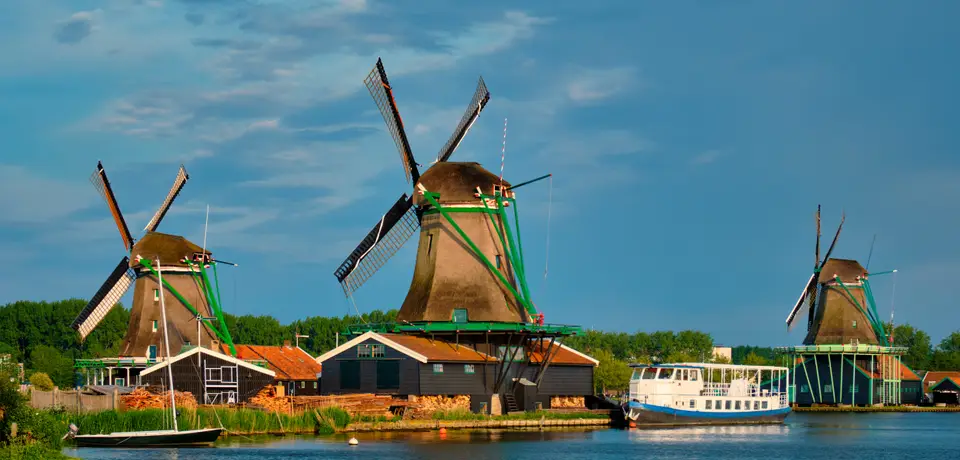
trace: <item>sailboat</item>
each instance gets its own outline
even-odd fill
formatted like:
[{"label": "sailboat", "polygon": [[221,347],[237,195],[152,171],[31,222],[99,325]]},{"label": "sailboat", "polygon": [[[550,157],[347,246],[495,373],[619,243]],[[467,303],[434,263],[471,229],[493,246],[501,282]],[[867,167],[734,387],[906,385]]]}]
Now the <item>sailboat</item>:
[{"label": "sailboat", "polygon": [[[179,430],[177,424],[175,395],[171,365],[166,368],[169,378],[171,405],[171,413],[173,425],[173,430],[160,430],[129,432],[115,432],[107,434],[83,435],[77,435],[75,426],[71,424],[71,432],[67,434],[73,437],[77,445],[83,447],[169,447],[192,446],[208,446],[213,444],[224,430],[223,428],[209,428],[194,430]],[[164,342],[167,359],[171,357],[168,339],[164,295],[160,295],[161,312],[163,323]],[[156,265],[159,285],[163,286],[160,260],[156,259]]]}]

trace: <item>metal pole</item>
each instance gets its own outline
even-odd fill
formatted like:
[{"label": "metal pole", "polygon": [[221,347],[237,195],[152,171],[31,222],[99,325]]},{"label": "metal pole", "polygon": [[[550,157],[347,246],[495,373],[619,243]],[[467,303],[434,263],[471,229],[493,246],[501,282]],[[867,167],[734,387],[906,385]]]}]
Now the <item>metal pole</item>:
[{"label": "metal pole", "polygon": [[169,346],[166,315],[165,312],[165,306],[162,281],[161,267],[159,257],[157,260],[157,271],[161,292],[160,298],[162,319],[163,320],[164,342],[165,348],[170,389],[171,407],[174,431],[178,431],[176,416],[175,397],[172,370],[171,356]]}]

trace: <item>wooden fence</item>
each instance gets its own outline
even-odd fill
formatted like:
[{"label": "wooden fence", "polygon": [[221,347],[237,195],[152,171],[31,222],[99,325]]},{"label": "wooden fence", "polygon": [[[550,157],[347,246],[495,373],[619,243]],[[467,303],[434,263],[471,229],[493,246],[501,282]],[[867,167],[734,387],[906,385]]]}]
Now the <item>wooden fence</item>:
[{"label": "wooden fence", "polygon": [[112,394],[102,395],[84,393],[78,390],[62,391],[55,387],[52,391],[41,391],[34,388],[29,388],[30,403],[33,408],[40,409],[60,408],[72,412],[95,412],[109,410],[118,410],[120,406],[119,392],[115,389]]}]

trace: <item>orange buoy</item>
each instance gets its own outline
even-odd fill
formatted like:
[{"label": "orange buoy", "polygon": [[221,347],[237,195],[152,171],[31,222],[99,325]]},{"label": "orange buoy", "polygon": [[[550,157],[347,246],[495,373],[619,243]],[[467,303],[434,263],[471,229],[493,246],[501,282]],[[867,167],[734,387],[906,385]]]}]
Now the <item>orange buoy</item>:
[{"label": "orange buoy", "polygon": [[439,429],[439,433],[442,434],[446,434],[446,429],[443,427],[442,427]]},{"label": "orange buoy", "polygon": [[630,429],[631,428],[636,428],[637,426],[635,421],[630,421],[628,425]]}]

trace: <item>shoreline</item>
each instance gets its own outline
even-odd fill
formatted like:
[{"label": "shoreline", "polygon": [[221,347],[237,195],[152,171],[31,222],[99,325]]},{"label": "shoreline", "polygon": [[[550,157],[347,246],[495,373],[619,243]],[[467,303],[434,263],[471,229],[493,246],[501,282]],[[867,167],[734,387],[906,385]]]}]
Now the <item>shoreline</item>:
[{"label": "shoreline", "polygon": [[497,420],[411,420],[392,422],[364,422],[352,423],[337,432],[365,432],[388,431],[428,431],[442,429],[516,429],[597,426],[611,426],[615,421],[611,418],[577,418],[571,419]]},{"label": "shoreline", "polygon": [[792,407],[793,412],[802,413],[842,413],[846,412],[853,413],[880,413],[884,412],[895,413],[906,413],[910,412],[917,413],[928,412],[932,413],[937,412],[942,412],[951,413],[960,412],[960,406],[933,407],[927,406],[891,406],[869,407],[844,406],[840,407],[832,406],[818,406],[816,407]]}]

